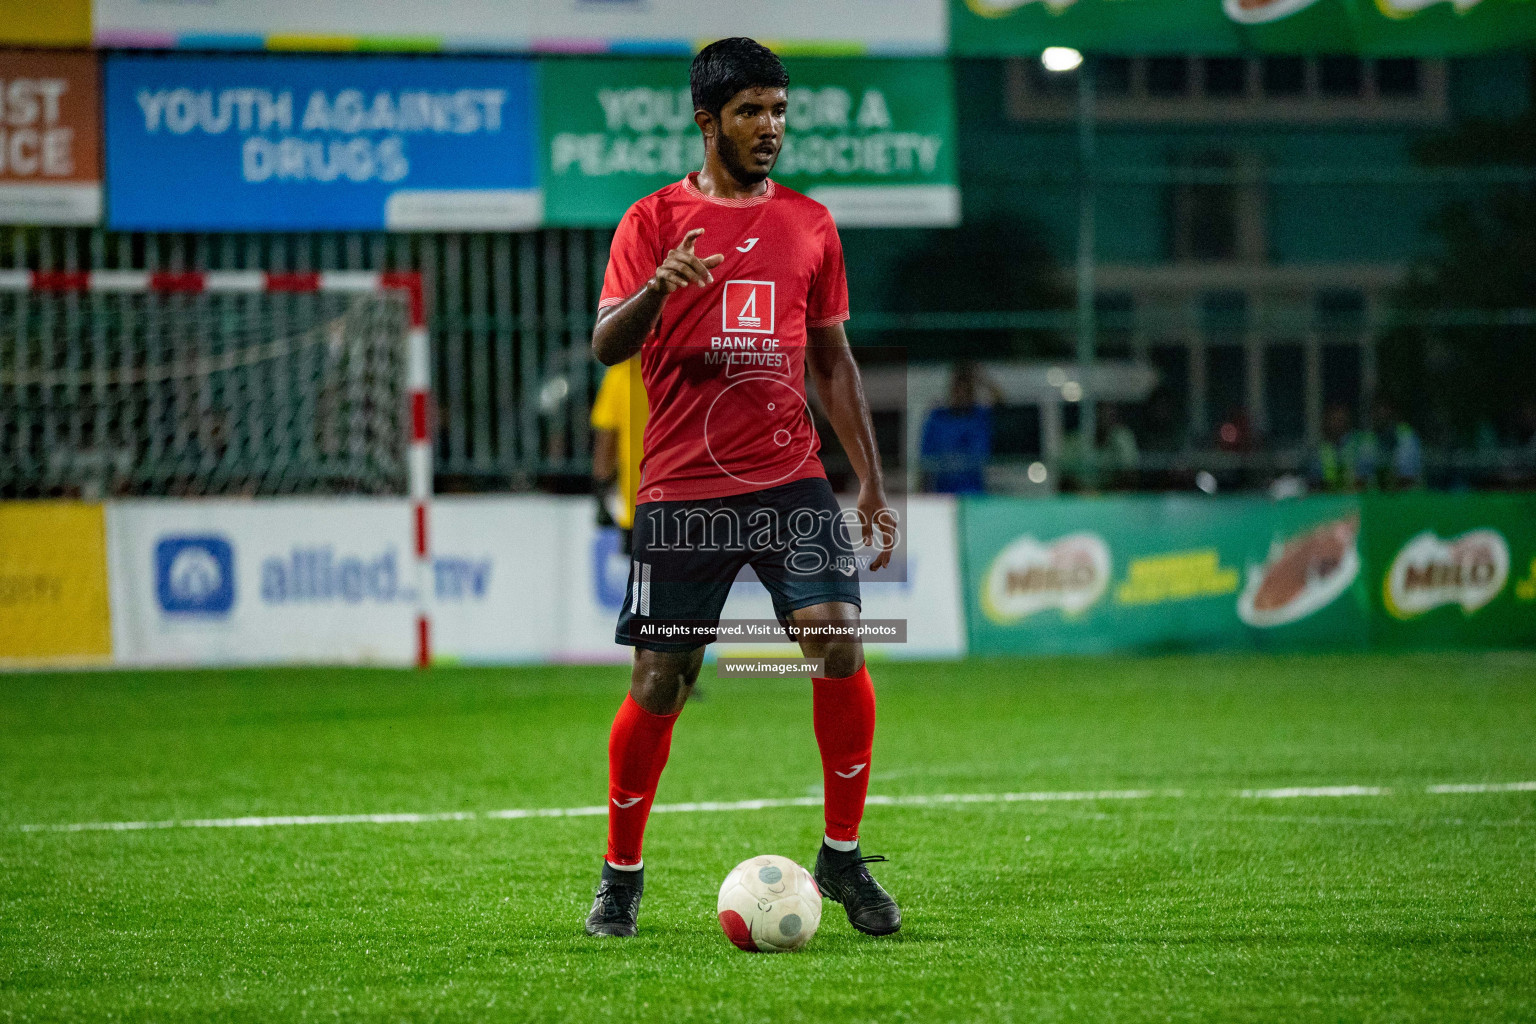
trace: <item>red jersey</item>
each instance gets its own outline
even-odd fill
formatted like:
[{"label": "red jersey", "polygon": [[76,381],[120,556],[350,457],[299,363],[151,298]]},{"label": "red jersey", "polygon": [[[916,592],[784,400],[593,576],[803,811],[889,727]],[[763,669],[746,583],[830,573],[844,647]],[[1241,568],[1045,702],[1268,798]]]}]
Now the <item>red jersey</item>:
[{"label": "red jersey", "polygon": [[841,242],[829,212],[817,201],[769,181],[764,195],[750,199],[722,199],[703,195],[692,175],[634,203],[615,232],[599,306],[617,305],[641,288],[690,229],[704,228],[693,249],[700,258],[723,254],[712,285],[680,287],[667,298],[656,325],[641,347],[641,369],[650,412],[644,435],[638,502],[705,499],[740,494],[802,479],[825,476],[806,397],[804,377],[807,328],[831,325],[848,319],[848,297]]}]

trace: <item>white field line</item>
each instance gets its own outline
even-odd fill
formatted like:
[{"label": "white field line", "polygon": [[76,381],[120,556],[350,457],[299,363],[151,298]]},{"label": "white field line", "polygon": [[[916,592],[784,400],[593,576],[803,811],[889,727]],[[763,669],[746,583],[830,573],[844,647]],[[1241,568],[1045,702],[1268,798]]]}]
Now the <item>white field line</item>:
[{"label": "white field line", "polygon": [[1261,790],[1240,790],[1236,795],[1243,798],[1274,799],[1283,799],[1316,797],[1321,798],[1363,796],[1382,796],[1391,795],[1392,789],[1384,787],[1348,786],[1326,786],[1322,787],[1297,787]]},{"label": "white field line", "polygon": [[1510,783],[1485,783],[1432,785],[1426,788],[1426,793],[1437,794],[1470,794],[1504,792],[1536,791],[1536,782],[1514,782]]},{"label": "white field line", "polygon": [[[185,828],[253,828],[314,825],[387,824],[417,824],[449,821],[494,820],[603,816],[608,812],[603,804],[565,808],[518,808],[481,812],[391,813],[324,815],[247,816],[242,817],[137,821],[25,824],[11,827],[22,832],[140,831]],[[1176,799],[1191,795],[1180,789],[1146,790],[1052,791],[888,796],[871,794],[866,801],[871,806],[914,807],[1005,803],[1123,801],[1156,798]],[[655,804],[651,813],[692,813],[748,811],[779,808],[821,806],[820,796]],[[1394,795],[1393,788],[1345,785],[1337,786],[1237,790],[1207,795],[1255,799],[1379,797]],[[1536,781],[1499,783],[1438,784],[1424,787],[1423,794],[1456,795],[1536,791]]]}]

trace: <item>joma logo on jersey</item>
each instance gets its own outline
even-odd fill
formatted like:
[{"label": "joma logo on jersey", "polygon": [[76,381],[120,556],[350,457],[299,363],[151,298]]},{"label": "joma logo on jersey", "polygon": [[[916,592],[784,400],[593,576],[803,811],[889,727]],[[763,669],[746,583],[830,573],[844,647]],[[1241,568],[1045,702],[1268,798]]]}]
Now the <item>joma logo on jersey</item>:
[{"label": "joma logo on jersey", "polygon": [[723,332],[771,334],[775,331],[775,284],[770,281],[733,280],[726,282],[723,292],[722,318]]}]

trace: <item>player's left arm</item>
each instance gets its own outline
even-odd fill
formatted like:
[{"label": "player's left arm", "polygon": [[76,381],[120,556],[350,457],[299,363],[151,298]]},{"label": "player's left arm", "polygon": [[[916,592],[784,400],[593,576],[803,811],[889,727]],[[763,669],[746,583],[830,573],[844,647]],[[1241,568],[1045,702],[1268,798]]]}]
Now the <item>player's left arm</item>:
[{"label": "player's left arm", "polygon": [[807,365],[824,408],[860,482],[857,506],[862,525],[864,546],[878,546],[880,552],[869,567],[874,572],[890,562],[894,540],[895,515],[888,505],[875,435],[859,372],[842,323],[808,328]]}]

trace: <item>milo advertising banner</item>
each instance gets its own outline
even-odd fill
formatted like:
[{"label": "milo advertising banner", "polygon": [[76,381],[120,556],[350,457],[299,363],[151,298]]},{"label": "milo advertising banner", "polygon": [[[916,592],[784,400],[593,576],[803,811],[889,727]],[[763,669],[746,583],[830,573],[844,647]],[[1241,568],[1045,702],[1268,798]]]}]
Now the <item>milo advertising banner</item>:
[{"label": "milo advertising banner", "polygon": [[1380,645],[1422,647],[1461,646],[1530,646],[1536,643],[1536,495],[1417,495],[1371,497],[1366,504],[1365,552],[1371,571],[1370,595],[1374,611],[1373,640]]},{"label": "milo advertising banner", "polygon": [[1124,650],[1339,648],[1364,646],[1367,637],[1369,606],[1361,548],[1361,506],[1354,498],[1320,498],[1280,503],[1259,499],[1200,499],[1189,497],[1033,500],[971,499],[962,504],[962,546],[971,650],[978,653],[1095,653]]},{"label": "milo advertising banner", "polygon": [[[785,145],[773,178],[826,204],[840,226],[949,226],[960,222],[953,86],[949,65],[939,59],[789,59],[791,81]],[[541,63],[545,222],[561,226],[613,225],[634,201],[700,168],[702,147],[688,85],[689,61],[664,59],[570,59]]]},{"label": "milo advertising banner", "polygon": [[1536,39],[1536,4],[1524,0],[1056,0],[951,0],[951,50],[959,55],[1018,55],[1051,46],[1070,46],[1089,51],[1122,54],[1216,54],[1258,51],[1285,53],[1356,53],[1381,56],[1449,56],[1531,45]]}]

